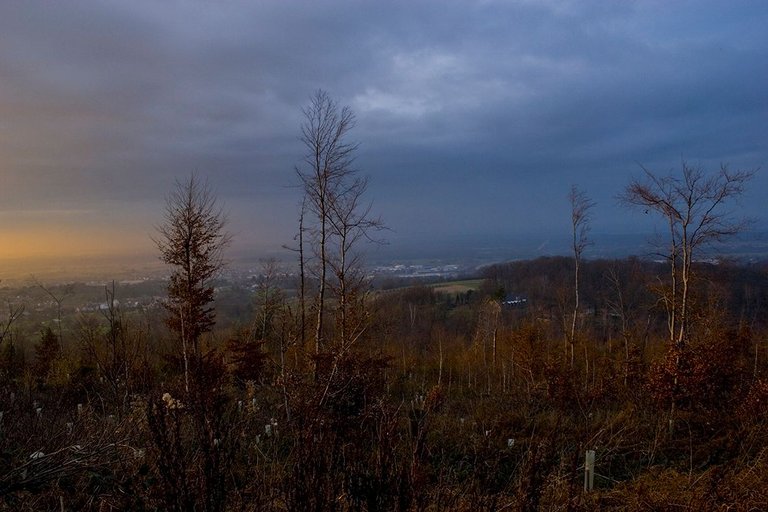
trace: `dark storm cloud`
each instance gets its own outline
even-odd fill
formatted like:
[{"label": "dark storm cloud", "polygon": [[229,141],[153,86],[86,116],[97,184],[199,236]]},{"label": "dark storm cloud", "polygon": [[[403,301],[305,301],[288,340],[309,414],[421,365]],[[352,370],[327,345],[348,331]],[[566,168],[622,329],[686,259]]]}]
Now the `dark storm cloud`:
[{"label": "dark storm cloud", "polygon": [[[0,160],[3,184],[0,197],[4,210],[118,211],[125,224],[144,225],[156,214],[173,179],[194,170],[206,175],[230,208],[239,236],[267,239],[275,245],[290,239],[296,199],[291,172],[303,151],[297,140],[302,108],[313,89],[324,88],[358,114],[354,138],[362,143],[357,164],[372,177],[371,196],[395,231],[416,233],[556,231],[567,225],[566,192],[576,182],[600,203],[595,226],[610,230],[631,229],[633,218],[616,207],[613,199],[641,163],[663,171],[677,166],[682,157],[713,168],[723,161],[737,167],[765,166],[768,135],[768,41],[764,36],[768,8],[761,3],[503,1],[469,2],[124,2],[3,2],[0,6]],[[747,203],[748,210],[763,201],[768,180],[759,174]]]}]

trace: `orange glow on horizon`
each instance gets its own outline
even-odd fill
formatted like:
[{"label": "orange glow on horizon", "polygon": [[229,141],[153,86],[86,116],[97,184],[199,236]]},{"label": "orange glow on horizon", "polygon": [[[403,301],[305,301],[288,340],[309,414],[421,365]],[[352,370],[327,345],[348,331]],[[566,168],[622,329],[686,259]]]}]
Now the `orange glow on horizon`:
[{"label": "orange glow on horizon", "polygon": [[40,226],[23,229],[8,229],[0,230],[0,261],[16,261],[60,258],[124,256],[144,255],[152,252],[154,245],[148,234],[120,231],[116,229],[98,228],[44,227]]}]

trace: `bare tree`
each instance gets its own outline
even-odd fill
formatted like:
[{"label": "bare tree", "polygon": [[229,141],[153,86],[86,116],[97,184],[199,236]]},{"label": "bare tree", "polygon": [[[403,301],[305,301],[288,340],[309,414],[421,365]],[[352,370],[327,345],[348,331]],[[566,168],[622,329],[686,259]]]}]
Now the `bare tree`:
[{"label": "bare tree", "polygon": [[[479,311],[478,319],[473,342],[478,350],[482,351],[482,357],[483,371],[487,379],[487,392],[490,393],[492,384],[492,379],[496,375],[497,365],[498,332],[500,327],[501,305],[499,300],[488,299],[480,306]],[[489,359],[489,344],[490,346],[490,362]]]},{"label": "bare tree", "polygon": [[381,219],[372,217],[370,213],[371,206],[361,204],[362,198],[367,189],[368,179],[356,176],[353,180],[333,197],[329,221],[332,233],[335,239],[335,256],[328,261],[335,278],[335,291],[338,301],[338,310],[339,339],[342,349],[354,340],[360,329],[362,318],[358,318],[357,325],[350,325],[350,303],[354,300],[362,301],[361,292],[365,282],[365,276],[362,271],[359,253],[353,251],[361,240],[381,242],[370,237],[372,233],[384,228]]},{"label": "bare tree", "polygon": [[167,324],[180,338],[185,368],[185,382],[188,391],[189,385],[189,353],[190,347],[194,356],[199,357],[199,337],[211,329],[215,322],[215,313],[210,305],[214,296],[212,281],[224,265],[222,251],[230,243],[230,235],[225,231],[226,219],[207,183],[201,183],[193,173],[186,182],[176,182],[176,189],[167,197],[164,223],[156,229],[159,235],[155,242],[160,252],[160,259],[173,268],[168,287]]},{"label": "bare tree", "polygon": [[120,307],[120,302],[117,298],[117,287],[113,280],[111,285],[104,287],[105,301],[99,309],[99,313],[106,325],[95,316],[81,313],[77,319],[77,334],[82,353],[98,370],[103,381],[108,387],[114,401],[125,401],[133,391],[146,384],[136,377],[141,364],[142,356],[146,356],[146,337],[140,326],[124,314]]},{"label": "bare tree", "polygon": [[323,346],[324,314],[328,278],[329,256],[330,222],[334,202],[341,193],[350,175],[355,172],[352,166],[358,144],[347,142],[346,137],[355,124],[354,114],[349,107],[339,108],[335,101],[324,91],[318,89],[311,98],[309,106],[303,110],[304,121],[301,127],[301,140],[306,150],[302,165],[295,169],[304,190],[307,210],[313,214],[317,223],[315,236],[318,261],[318,289],[316,303],[316,316],[314,340],[316,353],[320,352]]},{"label": "bare tree", "polygon": [[[587,236],[590,230],[591,211],[596,204],[585,193],[573,185],[570,190],[568,197],[571,207],[572,237],[572,246],[575,266],[574,275],[574,306],[569,338],[570,346],[570,364],[572,369],[574,363],[574,349],[579,306],[580,306],[580,267],[584,250],[592,243]],[[586,360],[586,347],[585,349],[585,362]]]},{"label": "bare tree", "polygon": [[255,304],[257,308],[257,313],[256,318],[258,325],[253,326],[256,338],[266,342],[270,336],[277,313],[284,303],[284,297],[278,285],[279,269],[277,260],[274,258],[268,258],[261,261],[261,274],[257,286],[255,298]]},{"label": "bare tree", "polygon": [[669,422],[669,434],[673,435],[681,370],[684,362],[689,335],[691,290],[693,274],[693,264],[698,254],[713,243],[721,241],[742,231],[750,221],[735,217],[727,207],[729,202],[738,198],[744,191],[746,183],[753,177],[755,171],[731,171],[723,164],[717,173],[709,175],[699,168],[682,163],[682,177],[670,176],[659,176],[645,169],[645,181],[633,180],[619,198],[627,205],[641,208],[646,213],[656,213],[663,218],[668,227],[669,245],[665,256],[670,264],[670,280],[668,288],[661,297],[667,311],[667,325],[670,345],[667,354],[667,370],[672,379],[672,387]]},{"label": "bare tree", "polygon": [[749,223],[748,219],[735,217],[728,207],[728,203],[738,198],[744,192],[746,183],[753,177],[755,171],[731,171],[723,164],[717,173],[709,175],[699,168],[690,166],[683,161],[681,177],[671,176],[659,176],[644,168],[645,180],[632,180],[620,197],[625,204],[639,208],[647,214],[652,212],[662,216],[668,228],[668,249],[664,255],[670,264],[670,283],[668,292],[662,297],[667,313],[667,325],[670,342],[680,348],[686,343],[689,334],[690,308],[690,292],[693,263],[701,251],[742,231]]},{"label": "bare tree", "polygon": [[0,346],[8,335],[14,322],[24,313],[25,308],[23,304],[19,305],[14,305],[8,302],[8,313],[6,318],[0,324]]},{"label": "bare tree", "polygon": [[613,263],[606,271],[603,277],[608,288],[605,303],[611,315],[619,321],[620,333],[623,343],[625,363],[624,368],[624,384],[627,385],[630,369],[630,342],[634,337],[647,338],[650,320],[648,315],[644,329],[640,330],[640,315],[644,309],[642,305],[645,301],[646,286],[640,276],[643,272],[639,260],[633,257],[619,265],[618,261]]},{"label": "bare tree", "polygon": [[303,349],[305,344],[306,328],[306,277],[304,243],[304,234],[305,230],[304,223],[304,219],[306,212],[306,196],[302,201],[299,223],[298,242],[298,246],[300,269],[300,342]]},{"label": "bare tree", "polygon": [[63,289],[60,290],[59,294],[55,294],[52,289],[47,287],[33,275],[31,278],[34,284],[52,299],[56,305],[57,317],[56,317],[58,340],[59,348],[63,349],[62,311],[63,302],[65,298],[73,293],[73,285],[64,285]]},{"label": "bare tree", "polygon": [[306,276],[305,236],[305,216],[307,212],[307,200],[306,195],[302,198],[300,210],[298,231],[294,238],[297,243],[296,247],[288,245],[282,245],[284,249],[297,253],[299,262],[299,318],[298,335],[296,338],[302,348],[305,348],[306,336],[306,285],[307,281]]}]

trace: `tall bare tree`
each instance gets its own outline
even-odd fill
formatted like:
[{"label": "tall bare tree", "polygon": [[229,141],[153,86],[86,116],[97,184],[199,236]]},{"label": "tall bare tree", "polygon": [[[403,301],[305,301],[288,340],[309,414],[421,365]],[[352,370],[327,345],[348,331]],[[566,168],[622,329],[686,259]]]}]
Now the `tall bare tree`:
[{"label": "tall bare tree", "polygon": [[203,333],[210,331],[215,322],[215,313],[211,305],[214,295],[212,281],[224,266],[223,249],[230,243],[230,235],[225,231],[226,219],[207,182],[201,182],[193,173],[188,180],[176,183],[176,189],[167,197],[164,223],[157,228],[158,237],[154,240],[160,252],[160,259],[173,268],[168,287],[167,324],[180,338],[185,368],[185,384],[189,390],[189,350],[195,357],[199,357],[199,339]]},{"label": "tall bare tree", "polygon": [[312,213],[317,222],[315,236],[318,265],[318,289],[316,301],[316,316],[314,340],[316,354],[323,349],[324,319],[330,251],[331,221],[334,206],[350,178],[355,172],[353,165],[355,151],[359,145],[347,141],[347,137],[355,122],[354,114],[349,107],[340,107],[324,90],[318,90],[313,94],[307,107],[303,109],[304,121],[301,127],[301,140],[306,150],[302,164],[295,169],[304,190],[307,210]]},{"label": "tall bare tree", "polygon": [[574,306],[569,338],[570,346],[570,364],[572,369],[574,363],[574,349],[579,308],[580,304],[580,270],[583,253],[591,243],[588,237],[590,229],[591,211],[595,205],[585,192],[572,185],[568,197],[571,207],[572,237],[572,246],[575,266],[574,275]]},{"label": "tall bare tree", "polygon": [[681,176],[659,176],[644,168],[645,180],[632,180],[620,197],[625,204],[642,209],[646,213],[652,212],[661,216],[668,227],[668,249],[665,255],[670,265],[670,279],[668,288],[661,297],[667,311],[667,325],[670,345],[667,354],[666,370],[672,378],[672,387],[669,422],[669,433],[673,435],[674,429],[680,378],[689,339],[691,290],[695,258],[710,245],[737,234],[745,228],[750,220],[734,216],[727,204],[743,194],[746,184],[754,176],[754,171],[731,171],[723,164],[715,174],[707,174],[701,169],[683,162]]},{"label": "tall bare tree", "polygon": [[664,254],[670,265],[670,282],[668,292],[662,297],[667,313],[667,325],[670,342],[680,348],[686,343],[689,333],[691,280],[693,276],[692,266],[699,253],[714,243],[720,242],[742,231],[749,223],[749,219],[737,217],[729,208],[729,203],[743,194],[746,184],[754,176],[754,171],[731,171],[723,164],[717,173],[707,174],[701,169],[683,162],[681,176],[659,176],[644,168],[644,180],[632,180],[620,197],[625,204],[639,208],[646,213],[655,213],[662,217],[668,228],[668,249]]}]

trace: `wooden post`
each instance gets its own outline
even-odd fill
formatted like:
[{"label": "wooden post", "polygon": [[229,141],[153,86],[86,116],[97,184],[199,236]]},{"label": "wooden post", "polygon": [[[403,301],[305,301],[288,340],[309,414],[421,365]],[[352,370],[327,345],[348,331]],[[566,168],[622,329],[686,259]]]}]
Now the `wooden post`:
[{"label": "wooden post", "polygon": [[585,467],[584,482],[584,488],[585,492],[593,490],[594,478],[595,454],[595,450],[587,450],[586,455],[584,469]]}]

